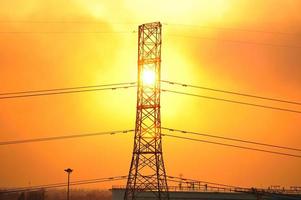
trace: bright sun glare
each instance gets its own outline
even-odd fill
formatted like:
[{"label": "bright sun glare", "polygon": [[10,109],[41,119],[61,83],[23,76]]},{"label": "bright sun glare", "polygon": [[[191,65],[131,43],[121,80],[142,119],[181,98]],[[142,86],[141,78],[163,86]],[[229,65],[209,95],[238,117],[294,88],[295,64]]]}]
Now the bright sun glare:
[{"label": "bright sun glare", "polygon": [[144,70],[142,76],[142,80],[144,84],[150,85],[154,84],[155,80],[155,72],[151,70]]}]

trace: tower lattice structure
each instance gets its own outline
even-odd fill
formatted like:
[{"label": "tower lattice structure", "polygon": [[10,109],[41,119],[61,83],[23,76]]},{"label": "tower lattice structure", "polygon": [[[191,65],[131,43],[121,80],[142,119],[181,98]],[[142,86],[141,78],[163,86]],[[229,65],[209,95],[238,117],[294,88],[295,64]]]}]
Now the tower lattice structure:
[{"label": "tower lattice structure", "polygon": [[139,26],[138,37],[138,82],[137,95],[136,122],[133,153],[127,183],[124,199],[127,200],[140,199],[147,193],[151,199],[158,199],[162,200],[169,199],[168,189],[162,152],[160,106],[160,74],[161,62],[162,26],[160,22],[143,24]]}]

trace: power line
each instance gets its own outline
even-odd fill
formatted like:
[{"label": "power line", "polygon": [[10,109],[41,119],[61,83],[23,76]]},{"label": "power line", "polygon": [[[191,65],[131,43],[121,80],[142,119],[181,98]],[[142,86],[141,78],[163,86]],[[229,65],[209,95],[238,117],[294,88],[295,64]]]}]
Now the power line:
[{"label": "power line", "polygon": [[[36,24],[34,23],[41,24],[69,24],[67,23],[74,24],[102,24],[127,25],[136,25],[140,23],[135,22],[137,23],[113,22],[109,22],[107,23],[98,21],[90,20],[0,20],[0,23],[21,23],[26,24],[24,23],[31,24]],[[260,30],[248,29],[240,28],[226,27],[206,26],[193,24],[189,24],[171,23],[165,22],[167,23],[163,23],[164,25],[169,26],[174,26],[189,27],[203,29],[210,29],[227,30],[231,31],[252,32],[263,33],[274,34],[295,35],[299,35],[299,33],[288,32],[272,31]]]},{"label": "power line", "polygon": [[239,28],[227,27],[223,27],[205,26],[200,25],[186,24],[178,24],[168,23],[164,23],[164,25],[171,26],[175,26],[190,27],[206,29],[215,29],[222,30],[233,31],[250,32],[260,33],[275,34],[292,35],[300,35],[300,33],[286,32],[273,31],[259,30],[249,29]]},{"label": "power line", "polygon": [[119,25],[136,25],[139,23],[127,23],[109,22],[107,23],[98,21],[88,20],[0,20],[0,23],[23,23],[32,24],[36,23],[41,24],[49,24],[47,23],[54,24],[60,24],[60,23],[64,24],[68,23],[73,24],[102,24],[106,25],[110,24]]},{"label": "power line", "polygon": [[297,110],[283,108],[277,107],[268,106],[264,105],[257,104],[244,102],[232,100],[221,98],[220,98],[209,96],[195,94],[182,92],[171,90],[163,89],[160,91],[167,92],[191,96],[203,98],[214,100],[222,101],[231,103],[235,103],[238,104],[251,106],[264,108],[269,109],[277,110],[282,111],[291,112],[301,114],[301,111]]},{"label": "power line", "polygon": [[161,127],[161,129],[166,130],[172,132],[177,132],[186,134],[190,134],[202,136],[208,137],[221,139],[233,141],[239,142],[252,144],[259,145],[263,146],[276,148],[288,150],[299,151],[301,152],[301,149],[284,146],[277,145],[264,143],[251,141],[249,140],[236,139],[236,138],[225,137],[208,134],[201,133],[188,131],[176,129],[167,128],[163,127]]},{"label": "power line", "polygon": [[[34,90],[21,91],[17,92],[12,92],[0,93],[0,100],[3,99],[40,96],[49,95],[65,94],[72,93],[87,92],[103,90],[127,89],[132,87],[136,87],[136,82],[127,82],[123,83],[106,84],[98,85],[82,86],[74,87],[56,88],[52,89]],[[226,93],[263,99],[274,101],[299,105],[301,105],[301,103],[299,102],[273,98],[265,97],[254,95],[249,94],[230,91],[226,90],[216,89],[212,88],[181,83],[169,81],[162,80],[161,82],[167,83],[173,85],[179,85],[185,87],[189,87],[209,90]],[[188,93],[181,92],[177,91],[163,89],[161,90],[174,93],[187,95],[205,98],[223,101],[242,104],[252,106],[257,106],[265,108],[274,109],[284,111],[295,112],[300,113],[301,111],[298,111],[289,109],[267,106],[231,100],[207,96]],[[111,87],[107,88],[109,86],[119,86],[117,87]],[[101,88],[105,86],[106,88]]]},{"label": "power line", "polygon": [[[134,30],[132,31],[124,31],[114,32],[108,31],[104,32],[102,31],[1,31],[0,33],[1,35],[10,34],[59,34],[127,34],[125,33],[131,34],[138,33]],[[301,46],[292,45],[278,44],[270,43],[256,42],[239,40],[221,39],[217,38],[213,38],[198,36],[187,35],[179,34],[167,34],[170,36],[180,37],[189,38],[196,38],[206,40],[220,41],[233,43],[237,43],[253,45],[261,45],[278,47],[291,48],[301,48]]]},{"label": "power line", "polygon": [[[51,184],[39,185],[28,187],[22,187],[16,188],[9,190],[7,190],[0,192],[0,194],[6,194],[19,192],[32,191],[43,189],[49,189],[54,188],[67,186],[68,185],[64,182],[65,183],[57,183]],[[75,181],[71,182],[70,185],[74,185],[91,184],[95,183],[104,182],[114,181],[123,180],[128,178],[128,176],[114,176],[116,177],[100,178],[94,179],[90,179]],[[170,176],[166,176],[169,178],[168,181],[175,182],[179,182],[183,180],[189,181],[200,182],[208,184],[216,185],[221,186],[225,186],[227,185],[215,183],[203,181],[194,180],[190,179],[181,178]],[[175,179],[181,179],[179,180],[173,180]],[[238,187],[236,188],[240,188],[242,187]]]},{"label": "power line", "polygon": [[250,94],[238,92],[227,90],[225,90],[213,88],[201,86],[199,86],[187,84],[176,82],[169,81],[163,80],[161,80],[161,82],[166,83],[173,85],[176,85],[184,87],[188,87],[200,89],[208,90],[216,92],[220,92],[230,94],[238,95],[248,97],[256,98],[266,100],[274,101],[284,103],[294,104],[297,105],[301,105],[301,102],[299,102],[288,100],[281,99],[275,98],[265,97],[257,95]]},{"label": "power line", "polygon": [[278,44],[271,43],[259,42],[248,41],[240,40],[223,39],[215,38],[205,37],[193,35],[175,34],[168,34],[168,35],[176,37],[192,38],[197,39],[207,40],[216,41],[228,42],[232,43],[236,43],[252,45],[260,45],[276,47],[292,48],[296,48],[297,49],[301,48],[301,46],[294,45]]},{"label": "power line", "polygon": [[[134,30],[132,31],[1,31],[0,34],[113,34],[138,33]],[[255,45],[261,45],[278,47],[293,48],[301,48],[301,46],[294,45],[278,44],[271,43],[257,42],[250,41],[236,40],[226,39],[212,38],[193,35],[175,34],[169,34],[170,36],[181,37],[192,38],[196,38],[206,40],[222,41],[226,42],[237,43]],[[59,23],[57,22],[48,22],[51,23]],[[260,32],[258,31],[252,31],[255,32]]]},{"label": "power line", "polygon": [[[136,130],[130,129],[126,130],[112,131],[103,132],[89,133],[83,134],[67,135],[61,136],[47,137],[30,139],[18,140],[8,141],[4,141],[0,142],[0,146],[3,145],[21,144],[23,143],[42,142],[46,141],[59,140],[76,138],[85,137],[97,136],[104,135],[111,135],[115,134],[124,133],[134,132]],[[280,146],[255,142],[237,139],[217,136],[192,132],[185,131],[181,130],[173,129],[162,127],[163,130],[174,131],[180,132],[183,133],[189,133],[194,134],[211,137],[237,141],[248,143],[257,144],[271,147],[284,148],[282,149],[301,151],[300,149],[298,149],[287,147]]]},{"label": "power line", "polygon": [[281,155],[284,156],[288,156],[292,157],[301,158],[301,155],[292,154],[280,152],[267,150],[255,148],[243,146],[236,145],[224,143],[219,142],[215,142],[211,141],[198,139],[187,137],[178,136],[166,134],[162,134],[162,136],[172,137],[175,138],[187,140],[200,142],[213,144],[218,145],[237,148],[243,149],[256,151],[268,153]]},{"label": "power line", "polygon": [[[67,186],[67,183],[55,183],[55,184],[37,185],[38,186],[24,187],[17,188],[10,190],[8,190],[0,192],[0,194],[14,193],[19,192],[31,191],[43,189],[47,189],[61,187]],[[70,182],[70,185],[75,185],[90,184],[102,182],[108,182],[112,181],[123,180],[127,178],[127,176],[117,176],[115,177],[101,178],[93,179],[89,179],[76,181]]]},{"label": "power line", "polygon": [[135,31],[0,31],[0,34],[123,34],[128,33],[132,34],[137,32]]},{"label": "power line", "polygon": [[50,92],[42,93],[26,94],[20,95],[2,96],[0,96],[0,100],[3,99],[21,98],[28,97],[44,96],[51,95],[69,94],[73,93],[90,92],[94,91],[111,90],[123,89],[127,89],[132,88],[137,86],[133,85],[128,85],[126,86],[121,86],[105,88],[102,88],[86,89],[75,90],[65,91]]},{"label": "power line", "polygon": [[[0,142],[0,145],[5,145],[20,144],[24,143],[41,142],[55,140],[70,139],[74,138],[87,137],[105,135],[111,135],[115,134],[124,133],[134,132],[136,130],[130,129],[126,130],[114,131],[101,132],[91,133],[82,134],[68,135],[61,136],[47,137],[30,139],[18,140],[8,141],[4,141]],[[183,133],[187,133],[205,136],[217,138],[222,138],[222,139],[238,141],[248,143],[257,144],[271,147],[284,148],[282,149],[301,151],[300,149],[298,149],[287,147],[280,146],[269,144],[261,143],[250,141],[223,137],[211,135],[185,131],[181,130],[173,129],[162,127],[163,130],[174,131],[175,131]]]},{"label": "power line", "polygon": [[[58,183],[42,185],[33,186],[29,187],[25,187],[15,188],[13,189],[0,192],[0,194],[6,194],[19,192],[32,191],[43,189],[49,189],[54,188],[67,186],[68,185],[64,182],[65,183]],[[128,176],[114,176],[116,177],[100,178],[94,179],[90,179],[75,181],[71,182],[70,185],[74,185],[91,184],[95,183],[104,182],[114,181],[123,180],[128,178]],[[175,182],[181,182],[178,180],[173,180],[176,179],[187,180],[197,182],[199,182],[211,184],[213,185],[213,183],[204,181],[200,181],[196,180],[181,178],[170,176],[166,176],[169,178],[168,181]],[[224,184],[219,184],[215,183],[214,185],[225,186]]]},{"label": "power line", "polygon": [[[0,32],[0,34],[96,34],[127,33],[137,33],[135,30],[133,31],[68,31],[12,31],[4,31]],[[119,24],[134,25],[138,23],[106,23],[94,21],[90,21],[70,20],[68,21],[62,20],[9,20],[0,20],[0,23],[53,23],[64,24],[68,23],[87,24]],[[280,47],[293,48],[301,48],[301,46],[291,45],[286,45],[269,43],[255,42],[250,41],[232,40],[224,39],[212,38],[197,36],[178,34],[170,34],[168,35],[179,37],[200,38],[198,39],[212,40],[230,42],[235,43],[239,43],[255,45],[263,45]],[[165,25],[170,26],[176,26],[193,27],[211,29],[215,29],[235,31],[252,32],[262,33],[275,34],[298,35],[300,34],[295,33],[280,32],[272,31],[254,30],[248,29],[232,28],[226,27],[216,27],[204,26],[188,24],[182,24],[164,23]]]},{"label": "power line", "polygon": [[113,86],[130,85],[134,85],[137,83],[135,82],[125,82],[123,83],[118,83],[108,84],[92,85],[84,86],[70,87],[56,88],[50,89],[32,90],[20,91],[16,92],[12,92],[0,93],[0,96],[11,95],[17,95],[22,94],[35,93],[48,92],[59,91],[68,90],[85,89],[90,88],[107,87]]},{"label": "power line", "polygon": [[[252,189],[235,186],[228,185],[217,183],[210,182],[191,179],[182,178],[182,177],[167,176],[168,180],[168,181],[175,182],[179,183],[183,181],[198,182],[204,183],[205,184],[216,185],[215,187],[213,186],[207,186],[208,188],[225,189],[229,189],[229,191],[236,192],[253,192]],[[44,189],[49,189],[54,188],[63,187],[67,186],[67,183],[61,183],[48,184],[44,185],[39,185],[28,187],[22,187],[6,190],[0,192],[0,194],[4,195],[13,193],[26,192],[39,190]],[[80,180],[71,182],[70,185],[76,185],[91,184],[103,182],[110,182],[115,181],[124,180],[128,178],[128,176],[117,176],[113,177],[103,178],[90,179]],[[258,192],[263,192],[267,195],[274,194],[267,191],[266,191],[262,189],[258,190],[257,188]],[[285,194],[281,194],[283,197],[284,195]],[[278,192],[277,195],[280,195]],[[177,179],[179,180],[174,180]]]},{"label": "power line", "polygon": [[[48,189],[52,188],[68,186],[67,185],[66,183],[53,183],[55,184],[37,185],[38,186],[25,187],[15,188],[13,189],[0,192],[0,194],[11,193],[20,192],[37,190],[42,189]],[[95,183],[113,181],[128,179],[128,176],[115,176],[117,177],[100,178],[94,179],[90,179],[75,181],[71,182],[70,185],[92,184]],[[223,184],[219,184],[210,182],[194,180],[190,179],[181,178],[170,176],[166,176],[169,178],[168,181],[175,182],[180,182],[181,180],[188,181],[200,182],[209,184],[221,186],[226,186]],[[182,179],[180,180],[173,180],[175,179]]]},{"label": "power line", "polygon": [[122,133],[127,133],[135,131],[131,129],[129,129],[127,130],[111,131],[103,132],[89,133],[83,134],[67,135],[50,137],[46,137],[30,139],[17,140],[5,141],[0,141],[0,146],[5,145],[9,145],[27,143],[40,142],[56,140],[68,139],[86,137],[96,136],[105,135],[112,135]]}]

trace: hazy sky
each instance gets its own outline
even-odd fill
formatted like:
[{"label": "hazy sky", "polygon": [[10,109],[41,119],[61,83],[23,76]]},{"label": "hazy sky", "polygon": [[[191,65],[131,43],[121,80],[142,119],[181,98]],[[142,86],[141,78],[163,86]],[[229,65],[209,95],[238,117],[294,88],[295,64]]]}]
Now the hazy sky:
[{"label": "hazy sky", "polygon": [[[136,81],[137,73],[137,33],[133,33],[139,24],[160,20],[163,24],[162,65],[162,79],[285,99],[301,101],[301,0],[183,0],[175,1],[85,0],[16,0],[12,1],[0,0],[0,92],[5,92]],[[0,141],[30,138],[129,129],[135,128],[136,89],[106,91],[41,97],[0,100]],[[133,135],[123,135],[105,136],[6,146],[0,146],[0,187],[34,185],[60,182],[66,179],[63,169],[69,167],[74,168],[73,179],[84,179],[124,175],[128,173],[133,145]],[[272,185],[301,185],[301,159],[267,154],[163,137],[163,145],[166,170],[169,175],[179,176],[234,185],[265,187]],[[301,148],[301,114],[277,111],[166,93],[162,93],[162,126],[258,141]],[[182,88],[172,88],[178,90],[299,110],[301,107],[207,92]],[[109,187],[110,183],[97,185],[101,187]]]}]

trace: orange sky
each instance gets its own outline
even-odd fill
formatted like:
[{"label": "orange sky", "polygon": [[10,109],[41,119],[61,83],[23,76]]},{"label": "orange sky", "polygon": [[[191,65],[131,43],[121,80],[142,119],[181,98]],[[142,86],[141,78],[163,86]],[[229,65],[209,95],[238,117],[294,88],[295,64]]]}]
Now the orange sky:
[{"label": "orange sky", "polygon": [[[129,33],[92,34],[87,33],[59,34],[11,34],[0,34],[0,92],[4,92],[135,81],[137,74],[137,34],[132,32],[141,23],[159,21],[163,22],[162,68],[162,79],[280,98],[301,101],[301,48],[229,42],[229,40],[237,40],[293,46],[301,46],[301,17],[299,13],[301,2],[297,0],[265,0],[212,0],[161,1],[142,1],[118,0],[114,1],[78,0],[71,1],[61,0],[1,1],[0,12],[0,32],[21,31],[117,32],[124,31]],[[54,96],[0,100],[0,141],[40,137],[128,129],[134,128],[135,118],[136,92],[134,88],[128,90],[95,92]],[[65,181],[66,176],[62,170],[67,167],[74,168],[73,179],[84,179],[124,175],[128,173],[130,163],[133,141],[132,135],[116,135],[6,146],[0,146],[0,187],[36,185]],[[184,177],[235,185],[265,187],[272,185],[301,185],[300,159],[234,149],[170,138],[163,138],[164,156],[167,174],[177,176],[182,173]],[[300,148],[301,115],[297,114],[257,108],[164,93],[162,93],[162,126],[272,143]],[[21,21],[94,21],[98,23],[19,23]],[[293,106],[262,101],[255,102],[301,110],[299,106]],[[283,34],[244,31],[245,30],[258,30],[287,33]],[[183,26],[174,24],[187,24],[204,26],[200,28],[192,26]],[[201,94],[218,95],[201,90]],[[18,21],[18,23],[8,23],[4,21]],[[218,96],[231,98],[222,94]],[[190,92],[199,92],[191,90],[184,90]]]}]

